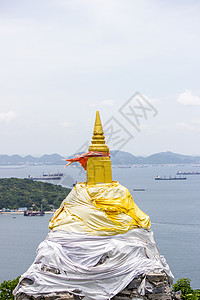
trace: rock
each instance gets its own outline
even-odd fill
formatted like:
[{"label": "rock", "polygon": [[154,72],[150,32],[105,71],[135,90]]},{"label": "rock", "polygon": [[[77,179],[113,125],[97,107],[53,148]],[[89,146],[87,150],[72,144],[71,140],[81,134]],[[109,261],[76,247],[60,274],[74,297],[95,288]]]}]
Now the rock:
[{"label": "rock", "polygon": [[181,298],[182,292],[180,291],[176,291],[178,292],[172,292],[172,296],[174,300],[179,300],[183,298]]},{"label": "rock", "polygon": [[171,295],[157,294],[151,294],[153,295],[149,295],[147,299],[152,300],[172,300],[172,299]]},{"label": "rock", "polygon": [[16,297],[16,300],[70,300],[81,299],[79,298],[73,298],[75,297],[71,294],[67,292],[64,292],[60,293],[56,293],[44,294],[32,296],[29,296],[25,294],[21,294]]},{"label": "rock", "polygon": [[[112,298],[112,300],[171,300],[180,299],[181,294],[178,292],[172,293],[168,279],[167,275],[164,273],[150,273],[148,274],[139,276],[132,280],[126,287],[126,288]],[[74,300],[79,300],[84,299],[84,297],[76,295],[71,294],[66,292],[55,293],[38,295],[33,297],[34,296],[28,296],[24,294],[20,294],[16,299],[17,300]],[[82,292],[78,289],[74,290],[75,294],[79,294]],[[24,284],[31,284],[31,282],[26,282],[25,280]]]},{"label": "rock", "polygon": [[154,284],[155,285],[158,281],[158,283],[163,282],[166,280],[166,274],[162,273],[148,273],[146,276],[146,278],[149,282]]},{"label": "rock", "polygon": [[131,300],[135,299],[140,300],[172,300],[172,294],[170,286],[167,275],[164,273],[149,273],[145,276],[143,275],[139,276],[130,282],[128,286],[114,297],[113,296],[112,300],[123,300],[127,299]]},{"label": "rock", "polygon": [[138,277],[131,281],[127,287],[125,288],[128,289],[137,289],[140,285],[143,279],[143,277],[141,276],[139,277]]}]

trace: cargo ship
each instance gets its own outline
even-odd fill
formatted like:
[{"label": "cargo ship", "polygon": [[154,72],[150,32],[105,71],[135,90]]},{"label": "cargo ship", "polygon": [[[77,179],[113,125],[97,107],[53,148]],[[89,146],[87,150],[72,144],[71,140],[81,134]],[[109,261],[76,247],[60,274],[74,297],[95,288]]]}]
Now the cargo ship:
[{"label": "cargo ship", "polygon": [[43,180],[60,180],[63,175],[64,174],[59,172],[57,173],[43,173],[42,176],[38,177],[34,177],[30,175],[28,175],[28,179],[33,180],[40,180],[38,181]]},{"label": "cargo ship", "polygon": [[192,171],[193,172],[189,172],[185,171],[187,172],[182,171],[184,172],[179,171],[178,170],[177,175],[200,175],[200,172],[196,172]]},{"label": "cargo ship", "polygon": [[163,176],[165,177],[161,177],[157,175],[155,178],[155,180],[185,180],[188,178],[184,177],[179,176],[181,177],[175,177],[177,176],[173,177],[170,176],[168,177]]}]

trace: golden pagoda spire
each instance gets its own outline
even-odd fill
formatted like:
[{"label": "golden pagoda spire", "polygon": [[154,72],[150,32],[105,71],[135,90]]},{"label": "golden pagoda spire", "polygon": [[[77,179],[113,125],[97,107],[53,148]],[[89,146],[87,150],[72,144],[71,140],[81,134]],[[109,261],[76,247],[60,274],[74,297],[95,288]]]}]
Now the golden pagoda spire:
[{"label": "golden pagoda spire", "polygon": [[93,134],[92,140],[91,144],[92,143],[89,148],[89,151],[93,151],[109,153],[109,149],[107,145],[105,143],[105,139],[103,130],[100,118],[99,111],[96,112],[96,117],[95,122]]},{"label": "golden pagoda spire", "polygon": [[[96,156],[97,157],[89,157],[87,163],[87,184],[108,183],[112,183],[112,178],[111,161],[109,156],[104,157],[100,157]],[[88,150],[91,151],[109,153],[109,148],[105,143],[105,139],[103,130],[100,118],[99,111],[96,111],[96,116],[93,134],[91,145],[90,145]]]}]

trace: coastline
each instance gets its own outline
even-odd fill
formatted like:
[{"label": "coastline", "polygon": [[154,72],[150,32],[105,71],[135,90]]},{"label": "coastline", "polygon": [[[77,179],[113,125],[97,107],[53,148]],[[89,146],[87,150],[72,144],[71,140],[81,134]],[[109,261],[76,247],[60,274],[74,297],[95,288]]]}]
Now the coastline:
[{"label": "coastline", "polygon": [[[0,212],[0,215],[19,215],[24,214],[23,210],[22,212]],[[54,212],[50,211],[45,211],[45,214],[54,214]]]}]

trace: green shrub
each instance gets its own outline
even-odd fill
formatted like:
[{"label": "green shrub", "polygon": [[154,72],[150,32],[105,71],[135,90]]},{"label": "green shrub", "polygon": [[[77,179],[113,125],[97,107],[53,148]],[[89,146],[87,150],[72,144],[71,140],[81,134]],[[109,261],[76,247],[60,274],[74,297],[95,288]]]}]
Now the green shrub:
[{"label": "green shrub", "polygon": [[17,278],[12,280],[4,281],[0,284],[0,300],[10,300],[14,299],[14,297],[12,293],[17,284],[18,284],[20,276],[18,277]]},{"label": "green shrub", "polygon": [[173,290],[174,292],[181,291],[182,293],[181,298],[185,300],[199,300],[200,298],[200,291],[199,289],[195,290],[192,289],[190,285],[191,280],[188,278],[180,278],[173,286]]}]

